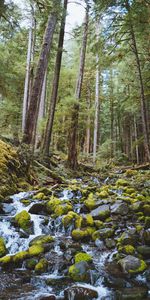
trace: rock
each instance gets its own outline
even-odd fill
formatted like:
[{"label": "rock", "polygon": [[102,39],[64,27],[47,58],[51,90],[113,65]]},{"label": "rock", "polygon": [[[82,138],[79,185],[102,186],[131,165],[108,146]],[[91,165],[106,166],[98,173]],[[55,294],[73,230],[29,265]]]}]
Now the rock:
[{"label": "rock", "polygon": [[45,213],[45,208],[44,204],[40,203],[35,203],[37,204],[33,204],[33,206],[29,209],[29,213],[34,214],[38,214],[36,215],[40,214],[40,215],[44,213]]},{"label": "rock", "polygon": [[5,212],[1,204],[0,207],[0,215],[6,214],[5,213]]},{"label": "rock", "polygon": [[110,249],[114,248],[116,245],[116,244],[115,240],[114,240],[110,238],[106,238],[105,243],[107,248]]},{"label": "rock", "polygon": [[129,210],[128,206],[127,204],[123,202],[118,200],[115,204],[111,206],[111,211],[113,214],[126,215],[127,215],[127,214]]},{"label": "rock", "polygon": [[89,282],[90,280],[90,268],[89,264],[85,261],[81,261],[81,262],[75,264],[69,267],[69,274],[71,278],[75,281],[84,282]]},{"label": "rock", "polygon": [[136,274],[144,271],[146,268],[147,267],[145,262],[144,261],[139,259],[139,258],[129,255],[124,258],[120,260],[119,261],[120,266],[121,266],[124,273]]},{"label": "rock", "polygon": [[94,219],[102,220],[103,221],[110,216],[110,209],[109,205],[102,205],[97,208],[91,211],[91,215],[93,218]]},{"label": "rock", "polygon": [[4,240],[1,236],[0,238],[0,258],[6,255],[7,251]]},{"label": "rock", "polygon": [[97,291],[93,290],[92,289],[78,286],[72,286],[74,287],[70,287],[64,291],[64,294],[65,300],[75,299],[73,300],[89,300],[96,299],[98,298],[98,294]]},{"label": "rock", "polygon": [[150,228],[144,231],[142,236],[146,245],[150,246]]},{"label": "rock", "polygon": [[89,236],[89,233],[85,230],[76,229],[72,231],[72,236],[73,240],[78,241],[82,240],[86,240]]},{"label": "rock", "polygon": [[134,246],[136,244],[137,238],[136,234],[133,233],[133,234],[130,232],[123,232],[123,233],[119,239],[118,240],[119,244],[124,245],[132,245]]},{"label": "rock", "polygon": [[39,300],[56,300],[56,296],[54,295],[42,295],[44,296],[39,296],[41,297],[37,299]]},{"label": "rock", "polygon": [[38,236],[30,241],[29,246],[38,245],[43,245],[45,244],[54,242],[54,238],[52,236],[48,235],[40,235],[42,236]]},{"label": "rock", "polygon": [[137,247],[137,250],[143,257],[148,258],[150,257],[150,247],[145,245]]},{"label": "rock", "polygon": [[25,231],[32,233],[33,230],[32,225],[30,214],[26,211],[24,210],[22,211],[15,216],[14,220],[14,224],[15,224],[19,227]]},{"label": "rock", "polygon": [[41,274],[46,272],[48,267],[48,262],[44,257],[43,259],[39,259],[41,260],[35,265],[35,269],[36,273]]},{"label": "rock", "polygon": [[75,257],[75,263],[78,263],[82,261],[91,262],[92,262],[92,258],[91,255],[88,254],[84,252],[80,252],[76,254]]},{"label": "rock", "polygon": [[102,228],[104,229],[100,229],[94,232],[92,236],[92,238],[95,242],[96,239],[104,239],[112,237],[114,234],[114,230],[110,228]]},{"label": "rock", "polygon": [[120,290],[116,292],[116,298],[114,299],[119,300],[146,300],[148,295],[148,291],[147,288],[140,286],[142,287],[125,288]]}]

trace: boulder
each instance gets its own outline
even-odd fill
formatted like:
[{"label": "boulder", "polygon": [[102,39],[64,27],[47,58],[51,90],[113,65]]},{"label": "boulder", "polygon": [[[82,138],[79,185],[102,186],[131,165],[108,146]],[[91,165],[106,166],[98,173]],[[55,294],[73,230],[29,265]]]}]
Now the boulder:
[{"label": "boulder", "polygon": [[72,286],[74,287],[70,287],[64,291],[64,294],[65,300],[71,300],[69,299],[80,300],[89,300],[96,299],[98,298],[98,294],[97,291],[89,288],[77,286]]},{"label": "boulder", "polygon": [[147,299],[148,293],[148,292],[147,288],[143,287],[134,287],[130,288],[124,288],[120,290],[119,289],[116,293],[116,298],[114,299],[127,300],[142,300]]},{"label": "boulder", "polygon": [[102,220],[102,221],[109,217],[110,215],[110,206],[108,205],[102,205],[97,208],[91,211],[91,215],[93,218],[94,219],[98,220]]},{"label": "boulder", "polygon": [[145,262],[142,260],[141,260],[138,258],[131,255],[129,255],[124,258],[120,260],[119,259],[119,263],[124,273],[136,274],[144,271],[146,268],[147,267]]},{"label": "boulder", "polygon": [[111,213],[121,215],[127,215],[127,214],[129,210],[128,206],[127,204],[123,202],[118,200],[115,204],[111,206]]},{"label": "boulder", "polygon": [[90,282],[90,266],[86,261],[82,261],[78,263],[73,264],[75,265],[70,266],[69,270],[69,274],[71,278],[75,281],[82,282]]},{"label": "boulder", "polygon": [[112,237],[114,234],[114,230],[110,228],[102,228],[104,229],[100,229],[94,232],[92,236],[92,238],[95,242],[96,239],[104,239]]},{"label": "boulder", "polygon": [[150,247],[145,245],[144,245],[137,247],[137,250],[143,257],[148,258],[150,257]]},{"label": "boulder", "polygon": [[44,213],[45,212],[45,208],[44,204],[40,203],[37,203],[33,204],[33,206],[29,209],[29,213],[34,214],[35,214],[39,215],[40,213],[40,215]]}]

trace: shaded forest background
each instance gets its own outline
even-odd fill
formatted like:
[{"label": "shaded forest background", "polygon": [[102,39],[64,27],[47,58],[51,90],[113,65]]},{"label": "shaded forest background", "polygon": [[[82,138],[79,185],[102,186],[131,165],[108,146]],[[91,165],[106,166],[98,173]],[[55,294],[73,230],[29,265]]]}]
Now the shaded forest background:
[{"label": "shaded forest background", "polygon": [[[95,163],[99,166],[109,162],[120,163],[142,163],[150,160],[150,120],[149,116],[150,108],[150,5],[149,0],[87,1],[76,1],[85,8],[85,20],[81,26],[77,26],[68,35],[63,44],[63,39],[68,1],[37,1],[27,0],[25,12],[12,1],[0,1],[0,109],[1,113],[0,124],[1,135],[18,143],[22,141],[33,146],[35,151],[39,151],[44,155],[55,153],[68,160],[70,166],[75,169],[78,161]],[[43,73],[43,77],[37,77],[37,68],[44,44],[43,38],[47,22],[50,22],[50,30],[55,29],[51,33],[50,48],[43,61],[42,68],[39,74]],[[40,88],[38,96],[33,95],[34,84]],[[34,99],[36,109],[31,105]],[[26,97],[28,104],[24,102]],[[53,102],[55,97],[57,103]],[[50,126],[48,130],[48,119]]]}]

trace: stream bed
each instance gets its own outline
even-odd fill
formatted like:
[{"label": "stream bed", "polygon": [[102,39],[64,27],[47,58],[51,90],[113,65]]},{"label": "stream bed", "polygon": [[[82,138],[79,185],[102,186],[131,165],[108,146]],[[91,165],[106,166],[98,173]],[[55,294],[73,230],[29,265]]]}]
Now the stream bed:
[{"label": "stream bed", "polygon": [[[9,262],[0,261],[1,266],[0,279],[0,300],[13,300],[11,299],[28,300],[32,299],[39,300],[53,300],[57,299],[64,300],[88,300],[96,299],[103,300],[128,299],[143,300],[150,299],[150,277],[149,262],[150,258],[149,254],[149,239],[143,241],[145,236],[144,233],[149,231],[149,227],[144,225],[145,220],[139,220],[140,212],[143,212],[142,199],[135,202],[124,201],[132,195],[128,196],[123,187],[111,186],[104,182],[105,189],[99,191],[99,182],[94,183],[92,187],[87,189],[87,185],[80,183],[79,190],[75,184],[68,188],[62,188],[55,190],[47,195],[46,191],[37,192],[33,191],[29,192],[22,192],[14,195],[4,201],[1,207],[0,216],[0,237],[4,240],[7,251],[5,258],[9,257]],[[118,253],[120,253],[119,261],[128,258],[127,266],[134,257],[139,257],[146,265],[142,271],[132,274],[123,270],[121,267],[126,261],[118,263]],[[31,247],[36,238],[51,236],[53,241],[44,243],[44,252],[29,257],[30,250],[26,253]],[[30,217],[30,227],[28,231],[24,229],[16,223],[15,217],[23,211]],[[82,260],[75,262],[75,258],[78,253],[82,254],[86,253],[91,258],[90,262]],[[46,269],[39,270],[36,266],[43,258],[46,262]],[[145,254],[138,255],[137,247],[145,246]],[[72,273],[70,267],[75,266],[76,262],[79,269],[78,274]],[[118,240],[124,233],[124,240],[118,252]],[[21,258],[17,256],[19,252],[24,254]],[[96,209],[100,209],[103,212],[97,214]],[[79,274],[79,281],[74,277]],[[107,195],[104,195],[104,191],[107,191]],[[135,204],[141,208],[135,208]],[[55,202],[55,207],[51,204]],[[116,205],[116,197],[118,201]],[[103,216],[105,212],[107,216]],[[92,215],[92,219],[88,217]],[[84,233],[84,236],[79,236]]]}]

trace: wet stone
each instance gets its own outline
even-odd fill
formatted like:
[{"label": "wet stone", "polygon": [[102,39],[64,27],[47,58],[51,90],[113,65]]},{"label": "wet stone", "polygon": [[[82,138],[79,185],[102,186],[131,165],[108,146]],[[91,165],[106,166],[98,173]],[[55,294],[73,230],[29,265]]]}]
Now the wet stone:
[{"label": "wet stone", "polygon": [[29,213],[34,214],[41,215],[45,213],[45,208],[44,204],[38,203],[34,204],[33,205],[29,210]]},{"label": "wet stone", "polygon": [[106,218],[110,216],[110,209],[109,205],[102,205],[92,211],[91,212],[91,216],[95,219],[102,220],[102,221],[106,219]]},{"label": "wet stone", "polygon": [[116,300],[146,300],[148,295],[148,289],[144,287],[135,287],[133,288],[125,288],[121,290],[116,292]]},{"label": "wet stone", "polygon": [[121,215],[126,215],[128,213],[129,209],[127,204],[123,202],[118,200],[115,204],[111,206],[111,213]]},{"label": "wet stone", "polygon": [[89,288],[82,287],[76,286],[72,287],[71,287],[65,290],[64,293],[65,298],[63,299],[68,300],[72,299],[77,300],[89,300],[96,299],[98,298],[98,294],[97,291],[93,290]]}]

